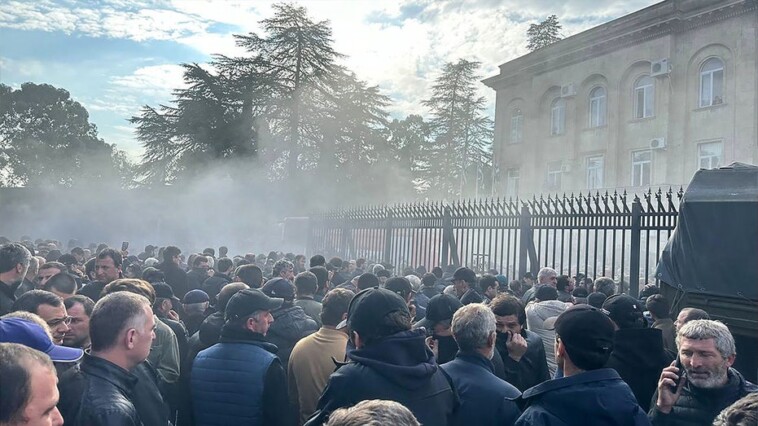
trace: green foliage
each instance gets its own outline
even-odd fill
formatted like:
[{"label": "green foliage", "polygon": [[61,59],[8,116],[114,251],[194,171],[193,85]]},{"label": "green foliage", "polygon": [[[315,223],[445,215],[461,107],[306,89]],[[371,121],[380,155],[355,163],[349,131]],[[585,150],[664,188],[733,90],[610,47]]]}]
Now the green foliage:
[{"label": "green foliage", "polygon": [[527,32],[528,42],[527,48],[531,51],[538,50],[555,42],[561,40],[560,31],[562,27],[556,15],[552,15],[538,24],[531,24]]},{"label": "green foliage", "polygon": [[24,83],[18,91],[0,83],[0,186],[20,186],[35,187],[51,185],[69,187],[84,183],[96,182],[101,184],[114,183],[130,186],[129,177],[120,173],[129,173],[132,166],[123,154],[99,138],[96,126],[90,123],[88,111],[79,103],[71,99],[68,91],[45,84]]}]

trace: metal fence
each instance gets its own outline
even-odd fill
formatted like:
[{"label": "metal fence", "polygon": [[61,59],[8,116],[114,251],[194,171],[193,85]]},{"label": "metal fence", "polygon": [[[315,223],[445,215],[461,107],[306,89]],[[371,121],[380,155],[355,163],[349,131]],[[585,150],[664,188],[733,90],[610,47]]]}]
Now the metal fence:
[{"label": "metal fence", "polygon": [[560,273],[573,276],[580,272],[590,277],[608,276],[621,283],[624,289],[636,295],[640,283],[653,282],[657,259],[676,225],[679,202],[683,194],[682,188],[675,192],[670,189],[644,192],[641,197],[624,193],[595,193],[544,197],[521,200],[492,199],[461,201],[447,204],[438,202],[366,207],[334,211],[310,217],[308,252],[353,259],[363,258],[392,264],[398,273],[407,267],[425,266],[428,271],[434,266],[465,265],[479,272],[495,269],[511,278],[521,277],[527,272],[535,273],[543,266],[552,267]]}]

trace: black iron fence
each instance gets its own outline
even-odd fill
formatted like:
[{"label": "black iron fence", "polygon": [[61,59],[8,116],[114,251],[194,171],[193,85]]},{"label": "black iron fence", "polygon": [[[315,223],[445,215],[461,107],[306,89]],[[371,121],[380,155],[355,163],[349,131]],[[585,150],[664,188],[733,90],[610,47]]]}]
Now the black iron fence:
[{"label": "black iron fence", "polygon": [[536,273],[542,266],[550,266],[562,274],[573,275],[582,273],[589,277],[609,276],[618,281],[632,294],[638,294],[639,284],[654,281],[655,265],[664,246],[676,226],[678,206],[684,191],[660,190],[638,196],[625,193],[552,196],[520,200],[487,199],[446,203],[438,202],[366,207],[334,211],[310,217],[308,252],[353,259],[361,258],[393,264],[399,274],[405,267],[456,265],[465,265],[479,272],[496,269],[510,278],[522,277],[526,272]]}]

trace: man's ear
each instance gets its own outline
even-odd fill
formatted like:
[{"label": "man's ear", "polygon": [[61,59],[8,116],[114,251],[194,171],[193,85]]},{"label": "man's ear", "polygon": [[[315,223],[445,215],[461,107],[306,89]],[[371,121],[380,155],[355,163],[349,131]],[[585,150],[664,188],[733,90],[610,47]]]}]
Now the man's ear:
[{"label": "man's ear", "polygon": [[133,328],[131,328],[126,331],[124,339],[125,340],[125,344],[128,349],[133,349],[135,346],[137,335],[137,330]]},{"label": "man's ear", "polygon": [[731,368],[736,358],[736,355],[732,355],[726,358],[727,366]]},{"label": "man's ear", "polygon": [[495,344],[497,332],[495,331],[493,331],[488,337],[487,342],[487,346],[489,347],[493,347]]}]

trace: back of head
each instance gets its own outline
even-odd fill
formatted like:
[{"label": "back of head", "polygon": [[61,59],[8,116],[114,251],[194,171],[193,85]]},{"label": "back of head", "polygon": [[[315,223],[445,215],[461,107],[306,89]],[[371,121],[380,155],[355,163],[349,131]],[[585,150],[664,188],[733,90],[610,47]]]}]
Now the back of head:
[{"label": "back of head", "polygon": [[618,327],[620,329],[646,328],[647,324],[640,301],[626,294],[616,294],[607,298],[603,303],[602,308],[609,312],[609,316]]},{"label": "back of head", "polygon": [[350,331],[358,332],[363,345],[368,346],[394,334],[411,329],[411,317],[405,300],[395,293],[389,290],[381,288],[371,288],[360,292],[351,300],[348,311],[347,324]]},{"label": "back of head", "polygon": [[478,349],[487,347],[488,339],[495,333],[496,325],[496,320],[494,314],[487,306],[477,303],[473,303],[465,306],[456,311],[452,319],[452,333],[461,351],[473,351]]},{"label": "back of head", "polygon": [[165,282],[165,274],[160,270],[153,267],[145,267],[142,272],[142,279],[150,283],[161,282]]},{"label": "back of head", "polygon": [[639,299],[643,300],[647,300],[650,296],[657,294],[661,293],[660,292],[659,287],[654,284],[646,284],[640,291],[639,295]]},{"label": "back of head", "polygon": [[36,314],[40,305],[49,305],[55,307],[63,306],[63,300],[58,296],[48,291],[42,290],[32,290],[23,294],[14,302],[12,310],[15,311],[24,311],[34,313]]},{"label": "back of head", "polygon": [[587,297],[587,304],[594,307],[599,309],[602,308],[603,304],[608,297],[603,293],[597,292],[592,292]]},{"label": "back of head", "polygon": [[558,295],[557,289],[549,285],[542,285],[537,288],[534,294],[536,300],[541,301],[539,302],[557,300]]},{"label": "back of head", "polygon": [[77,284],[75,278],[64,271],[51,277],[44,285],[44,290],[51,291],[55,290],[59,293],[68,294],[74,294],[77,290]]},{"label": "back of head", "polygon": [[607,363],[613,348],[613,340],[615,332],[614,322],[601,310],[588,305],[575,305],[563,312],[555,322],[554,327],[558,341],[562,343],[572,364],[578,368],[586,371],[600,369]]},{"label": "back of head", "polygon": [[314,266],[307,271],[313,273],[317,277],[318,283],[318,289],[324,289],[328,280],[328,272],[325,267],[321,266]]},{"label": "back of head", "polygon": [[163,261],[165,264],[169,264],[173,263],[173,258],[176,256],[180,255],[181,251],[178,247],[174,246],[167,246],[163,251],[162,255]]},{"label": "back of head", "polygon": [[713,426],[754,426],[758,425],[758,392],[752,392],[741,398],[725,409],[718,415],[714,421]]},{"label": "back of head", "polygon": [[218,260],[216,267],[217,270],[222,273],[226,273],[230,271],[234,266],[233,260],[225,257]]},{"label": "back of head", "polygon": [[380,284],[378,277],[372,273],[368,272],[361,274],[358,278],[357,282],[357,286],[359,290],[363,290],[374,287],[378,287]]},{"label": "back of head", "polygon": [[479,286],[482,292],[486,292],[489,288],[493,287],[497,288],[499,284],[496,277],[490,274],[485,274],[480,278],[479,282]]},{"label": "back of head", "polygon": [[219,312],[224,312],[228,303],[230,298],[239,291],[250,288],[248,285],[242,282],[234,282],[226,285],[221,289],[217,297],[217,303],[215,307]]},{"label": "back of head", "polygon": [[387,400],[365,400],[352,407],[338,409],[331,413],[325,426],[383,426],[387,425],[400,426],[420,426],[420,424],[410,410],[404,406],[396,402]]},{"label": "back of head", "polygon": [[710,320],[710,315],[705,311],[701,309],[697,308],[684,308],[683,310],[685,313],[683,324],[680,324],[680,326],[690,321],[697,320]]},{"label": "back of head", "polygon": [[408,299],[412,291],[412,286],[410,282],[407,278],[403,277],[395,277],[387,280],[385,284],[385,288],[396,293],[405,300],[409,300]]},{"label": "back of head", "polygon": [[442,268],[438,266],[437,266],[433,268],[431,273],[438,279],[442,278],[443,272]]},{"label": "back of head", "polygon": [[347,313],[350,302],[355,295],[355,293],[347,289],[341,288],[337,288],[328,292],[322,301],[322,309],[320,316],[323,325],[336,327],[342,320],[344,315]]},{"label": "back of head", "polygon": [[610,278],[606,277],[601,277],[594,280],[595,291],[605,294],[607,298],[616,293],[616,285],[614,281]]},{"label": "back of head", "polygon": [[434,287],[438,278],[435,274],[431,273],[428,273],[423,275],[421,282],[423,287]]},{"label": "back of head", "polygon": [[263,274],[261,269],[255,265],[249,264],[238,267],[235,274],[242,282],[246,284],[251,288],[260,288],[262,284],[263,278]]},{"label": "back of head", "polygon": [[565,292],[569,286],[570,284],[570,279],[568,276],[564,275],[560,275],[557,277],[556,286],[556,290]]},{"label": "back of head", "polygon": [[655,318],[660,319],[670,318],[670,305],[666,297],[661,294],[653,294],[646,299],[645,304],[646,308]]},{"label": "back of head", "polygon": [[54,375],[55,369],[49,357],[44,353],[17,343],[0,343],[0,377],[2,377],[2,398],[0,398],[0,424],[6,425],[25,424],[24,413],[26,406],[33,397],[32,392],[33,388],[31,381],[32,371],[41,367],[46,369]]},{"label": "back of head", "polygon": [[334,257],[329,260],[329,264],[334,268],[337,270],[340,270],[338,269],[342,268],[343,260],[340,258],[338,257]]},{"label": "back of head", "polygon": [[110,349],[115,346],[122,332],[129,328],[136,328],[146,320],[152,304],[146,297],[126,291],[120,291],[105,296],[96,303],[90,318],[90,335],[93,351],[102,351]]},{"label": "back of head", "polygon": [[311,296],[315,294],[318,288],[318,279],[313,273],[305,271],[307,272],[302,272],[297,275],[294,282],[297,291],[297,295],[304,295]]},{"label": "back of head", "polygon": [[327,263],[323,255],[318,254],[313,256],[312,256],[309,261],[309,266],[312,268],[318,266],[323,266]]},{"label": "back of head", "polygon": [[128,292],[143,296],[149,301],[151,306],[155,303],[156,296],[154,288],[147,282],[143,280],[125,278],[127,279],[121,279],[115,280],[105,286],[102,293],[106,295],[118,292]]}]

